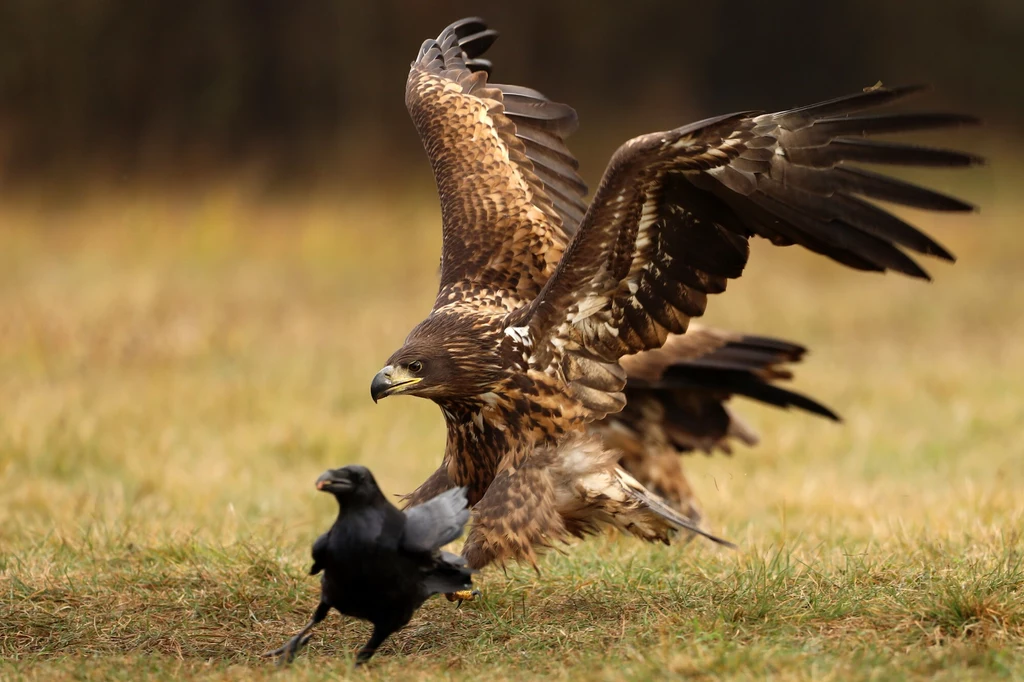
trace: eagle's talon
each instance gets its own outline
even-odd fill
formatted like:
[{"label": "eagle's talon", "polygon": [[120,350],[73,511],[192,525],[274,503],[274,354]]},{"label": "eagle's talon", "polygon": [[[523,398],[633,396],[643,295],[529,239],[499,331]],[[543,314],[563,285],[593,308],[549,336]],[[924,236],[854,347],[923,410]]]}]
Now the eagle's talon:
[{"label": "eagle's talon", "polygon": [[470,590],[462,590],[451,593],[445,593],[446,599],[451,602],[458,602],[457,607],[462,605],[463,602],[472,601],[481,596],[482,593],[477,589]]}]

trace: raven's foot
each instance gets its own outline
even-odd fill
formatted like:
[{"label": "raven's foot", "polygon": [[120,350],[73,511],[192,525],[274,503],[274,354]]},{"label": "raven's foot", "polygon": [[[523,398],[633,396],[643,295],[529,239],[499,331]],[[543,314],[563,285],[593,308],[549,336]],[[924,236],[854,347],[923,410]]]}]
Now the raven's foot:
[{"label": "raven's foot", "polygon": [[279,665],[291,663],[300,649],[307,645],[313,633],[301,632],[289,640],[282,646],[277,649],[262,653],[260,657],[267,658],[276,658]]},{"label": "raven's foot", "polygon": [[312,631],[317,624],[324,620],[331,607],[327,602],[321,600],[309,622],[294,636],[280,648],[260,654],[264,657],[272,657],[277,658],[278,664],[290,663],[300,649],[307,645],[312,635]]},{"label": "raven's foot", "polygon": [[481,596],[481,592],[477,589],[471,590],[462,590],[451,593],[446,593],[445,596],[449,602],[458,602],[460,606],[463,602],[472,601]]}]

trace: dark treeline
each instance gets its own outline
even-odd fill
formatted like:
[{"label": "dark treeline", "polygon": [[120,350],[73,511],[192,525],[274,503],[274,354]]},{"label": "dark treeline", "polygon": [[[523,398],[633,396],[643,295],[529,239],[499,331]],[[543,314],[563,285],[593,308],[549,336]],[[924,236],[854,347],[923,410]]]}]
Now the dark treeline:
[{"label": "dark treeline", "polygon": [[503,35],[490,54],[495,62],[495,80],[531,85],[578,108],[584,125],[574,145],[585,159],[595,142],[679,124],[697,116],[739,109],[783,107],[844,93],[882,80],[888,84],[926,81],[936,86],[929,102],[978,114],[1004,129],[1018,129],[1024,108],[1024,3],[1019,0],[854,0],[838,2],[711,0],[601,2],[538,0],[499,3],[309,0],[0,0],[0,176],[8,181],[101,171],[118,173],[219,171],[257,159],[281,176],[299,178],[309,173],[390,169],[420,153],[402,101],[407,66],[421,42],[461,15],[480,14]]}]

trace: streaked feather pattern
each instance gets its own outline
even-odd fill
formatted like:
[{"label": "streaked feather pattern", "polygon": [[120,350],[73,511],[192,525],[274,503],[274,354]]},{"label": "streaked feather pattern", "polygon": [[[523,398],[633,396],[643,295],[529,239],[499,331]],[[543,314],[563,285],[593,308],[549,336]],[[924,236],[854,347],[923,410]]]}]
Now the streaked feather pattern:
[{"label": "streaked feather pattern", "polygon": [[[571,107],[548,100],[536,90],[508,85],[493,85],[488,82],[489,65],[477,59],[497,37],[479,19],[466,19],[449,26],[436,40],[426,40],[412,66],[406,88],[406,103],[432,165],[441,201],[444,226],[439,306],[452,302],[452,285],[467,281],[497,289],[506,289],[525,300],[532,298],[550,275],[583,214],[586,188],[576,171],[578,165],[563,143],[576,126],[576,113]],[[458,287],[456,298],[468,290]]]},{"label": "streaked feather pattern", "polygon": [[[584,219],[554,274],[534,301],[509,315],[506,324],[529,325],[534,343],[533,366],[557,373],[567,352],[608,363],[632,353],[661,346],[669,335],[684,333],[691,318],[703,314],[709,294],[724,292],[727,280],[740,276],[747,262],[749,237],[758,235],[780,245],[798,244],[858,270],[893,271],[925,279],[927,274],[907,251],[953,260],[948,251],[925,234],[866,199],[877,199],[938,211],[969,211],[969,203],[849,164],[858,162],[961,167],[981,162],[971,154],[862,139],[863,135],[886,130],[908,130],[976,122],[971,117],[934,114],[874,114],[851,125],[843,116],[893,103],[920,88],[879,88],[801,108],[770,114],[748,112],[722,116],[628,141],[614,155]],[[593,401],[587,408],[599,419],[616,400]]]},{"label": "streaked feather pattern", "polygon": [[[860,167],[856,163],[962,168],[981,161],[968,153],[873,139],[869,136],[973,124],[972,117],[937,113],[893,113],[880,110],[918,89],[873,87],[853,95],[777,113],[733,113],[629,140],[615,152],[590,204],[565,140],[578,125],[575,111],[527,87],[490,83],[492,64],[482,56],[497,37],[480,19],[458,20],[422,46],[410,70],[405,100],[432,166],[441,203],[443,228],[440,289],[433,310],[382,369],[409,377],[413,366],[435,368],[403,383],[401,392],[437,401],[449,427],[443,466],[407,499],[413,504],[450,487],[465,486],[475,522],[463,552],[472,568],[512,558],[535,562],[537,549],[611,525],[649,540],[667,540],[676,531],[695,531],[699,513],[676,456],[679,451],[729,449],[731,440],[752,443],[756,437],[724,404],[733,394],[835,418],[821,403],[777,385],[804,350],[785,341],[688,328],[691,318],[703,315],[709,295],[718,294],[744,271],[754,235],[781,246],[797,244],[852,268],[928,278],[915,255],[954,259],[937,241],[874,202],[883,201],[937,211],[968,211],[972,207],[955,198]],[[670,497],[670,508],[649,487]]]}]

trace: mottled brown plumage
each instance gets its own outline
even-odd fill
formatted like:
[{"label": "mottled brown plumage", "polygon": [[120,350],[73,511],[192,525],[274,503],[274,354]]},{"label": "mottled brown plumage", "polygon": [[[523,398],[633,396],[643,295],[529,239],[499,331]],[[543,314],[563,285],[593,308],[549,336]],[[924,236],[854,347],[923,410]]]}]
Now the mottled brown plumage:
[{"label": "mottled brown plumage", "polygon": [[927,236],[866,199],[879,199],[940,211],[970,210],[961,201],[852,166],[850,162],[964,166],[978,161],[968,154],[869,140],[865,135],[971,123],[971,118],[941,114],[863,114],[912,93],[914,88],[877,88],[828,102],[773,114],[745,111],[630,140],[615,153],[589,207],[565,138],[577,124],[574,111],[526,88],[490,84],[488,63],[480,57],[496,37],[478,18],[457,22],[423,44],[410,70],[405,100],[433,168],[441,202],[443,231],[440,288],[429,318],[415,327],[371,385],[374,399],[400,393],[430,398],[441,407],[449,429],[442,469],[410,497],[414,503],[448,485],[467,486],[475,521],[464,551],[473,568],[508,559],[534,559],[535,548],[609,524],[649,540],[668,540],[675,530],[697,528],[616,464],[619,455],[586,425],[621,410],[627,401],[626,356],[658,348],[704,312],[708,295],[719,293],[746,267],[749,237],[762,236],[779,245],[798,244],[853,268],[927,276],[906,250],[952,260],[952,256]]}]

